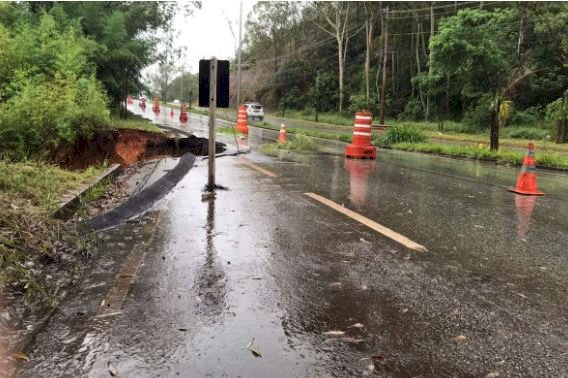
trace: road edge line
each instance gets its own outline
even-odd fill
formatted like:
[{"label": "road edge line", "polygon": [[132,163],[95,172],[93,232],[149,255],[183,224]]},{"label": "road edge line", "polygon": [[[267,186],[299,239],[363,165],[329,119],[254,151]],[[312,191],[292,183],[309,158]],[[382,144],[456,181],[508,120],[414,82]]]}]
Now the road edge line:
[{"label": "road edge line", "polygon": [[346,208],[320,195],[310,192],[306,192],[305,195],[339,212],[351,218],[385,236],[399,243],[416,252],[428,252],[427,248],[392,230],[360,214]]}]

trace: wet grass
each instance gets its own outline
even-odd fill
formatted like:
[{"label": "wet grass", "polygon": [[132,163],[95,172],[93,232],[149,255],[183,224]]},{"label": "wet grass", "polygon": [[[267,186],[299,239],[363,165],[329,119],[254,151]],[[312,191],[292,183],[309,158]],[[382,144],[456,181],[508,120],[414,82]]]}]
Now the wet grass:
[{"label": "wet grass", "polygon": [[30,206],[39,212],[48,214],[56,208],[59,202],[59,199],[64,192],[78,187],[84,181],[100,172],[101,168],[92,168],[82,171],[70,171],[62,169],[55,165],[40,162],[32,161],[21,163],[11,163],[4,161],[0,161],[0,195],[8,200],[15,199],[26,201]]},{"label": "wet grass", "polygon": [[283,150],[304,153],[308,153],[315,152],[319,151],[319,145],[314,141],[310,138],[301,134],[299,134],[294,137],[294,139],[286,143],[275,143],[263,145],[261,148],[261,151],[267,154],[272,155],[277,155],[279,151]]},{"label": "wet grass", "polygon": [[[442,144],[426,143],[398,143],[391,146],[394,149],[406,151],[434,154],[455,157],[459,157],[487,161],[494,161],[500,163],[506,163],[518,165],[522,165],[525,154],[523,151],[509,150],[504,149],[497,151],[492,151],[487,148],[479,148],[468,146],[459,146]],[[536,159],[537,165],[551,168],[568,170],[568,157],[562,156],[555,152],[547,151],[537,152]]]},{"label": "wet grass", "polygon": [[246,134],[242,133],[235,128],[230,126],[228,127],[220,127],[216,128],[216,132],[220,134],[231,135],[235,135],[233,134],[240,135],[244,135]]},{"label": "wet grass", "polygon": [[99,169],[90,168],[84,171],[68,171],[47,163],[36,162],[12,163],[0,161],[0,294],[9,289],[22,295],[25,303],[30,304],[38,302],[52,305],[58,298],[58,288],[54,279],[48,282],[41,268],[44,264],[50,264],[59,260],[58,249],[65,245],[80,245],[82,239],[75,233],[67,229],[63,222],[51,218],[50,214],[57,208],[60,196],[66,191],[75,189],[86,180],[99,173]]},{"label": "wet grass", "polygon": [[150,121],[140,116],[129,113],[127,119],[123,119],[115,117],[111,118],[111,127],[117,129],[131,129],[148,131],[155,132],[161,132],[161,130]]}]

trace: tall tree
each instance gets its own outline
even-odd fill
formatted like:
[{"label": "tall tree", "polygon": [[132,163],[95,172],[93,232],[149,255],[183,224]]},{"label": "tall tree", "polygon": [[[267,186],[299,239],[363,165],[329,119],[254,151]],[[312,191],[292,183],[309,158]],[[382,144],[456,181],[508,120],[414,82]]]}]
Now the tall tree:
[{"label": "tall tree", "polygon": [[319,15],[323,18],[323,22],[316,22],[316,25],[322,30],[336,39],[337,45],[339,94],[339,112],[343,112],[344,99],[345,95],[344,90],[344,79],[346,54],[349,38],[348,30],[350,2],[316,2],[315,5]]}]

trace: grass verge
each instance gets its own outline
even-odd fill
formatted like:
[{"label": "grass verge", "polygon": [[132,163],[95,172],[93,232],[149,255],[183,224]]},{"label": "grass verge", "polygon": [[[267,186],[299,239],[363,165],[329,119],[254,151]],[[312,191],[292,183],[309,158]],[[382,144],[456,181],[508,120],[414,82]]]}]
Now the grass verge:
[{"label": "grass verge", "polygon": [[246,135],[242,133],[235,128],[229,126],[227,127],[220,127],[216,128],[216,132],[220,134],[230,135],[234,135],[232,134],[235,133],[238,135]]},{"label": "grass verge", "polygon": [[[59,282],[54,278],[50,278],[43,268],[47,266],[63,267],[67,275],[74,275],[77,267],[71,263],[74,255],[84,253],[86,246],[85,241],[64,223],[50,217],[51,212],[56,209],[60,198],[64,191],[74,189],[84,181],[98,173],[97,169],[88,169],[82,172],[65,170],[53,165],[38,162],[10,163],[0,160],[0,294],[7,292],[23,296],[24,303],[30,305],[34,304],[53,305],[58,298]],[[62,259],[63,254],[67,254],[69,258]],[[68,253],[61,250],[72,251]]]},{"label": "grass verge", "polygon": [[[522,163],[526,152],[508,150],[492,151],[486,148],[478,148],[466,146],[461,146],[427,143],[398,143],[389,147],[398,150],[434,154],[447,156],[468,158],[476,160],[489,161],[494,161],[498,163],[506,163],[518,165],[522,165]],[[537,165],[557,169],[568,170],[568,158],[551,151],[542,151],[537,154]]]},{"label": "grass verge", "polygon": [[161,130],[150,121],[138,115],[133,114],[129,113],[127,119],[115,118],[114,116],[111,120],[111,127],[117,129],[121,128],[130,129],[142,130],[154,132],[161,132]]},{"label": "grass verge", "polygon": [[279,151],[283,150],[304,153],[316,152],[319,151],[319,145],[314,141],[308,137],[301,134],[297,134],[293,140],[286,143],[276,143],[266,144],[261,147],[261,151],[267,154],[272,155],[277,155]]}]

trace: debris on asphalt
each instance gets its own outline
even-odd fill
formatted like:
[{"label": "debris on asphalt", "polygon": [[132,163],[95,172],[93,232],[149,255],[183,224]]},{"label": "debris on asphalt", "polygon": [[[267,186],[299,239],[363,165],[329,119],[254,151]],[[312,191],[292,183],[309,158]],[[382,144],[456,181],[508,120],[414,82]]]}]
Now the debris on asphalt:
[{"label": "debris on asphalt", "polygon": [[330,331],[324,332],[324,335],[331,336],[341,336],[345,335],[345,332],[343,331],[334,330]]},{"label": "debris on asphalt", "polygon": [[335,282],[328,285],[331,288],[340,288],[342,287],[342,283],[340,282]]},{"label": "debris on asphalt", "polygon": [[247,349],[250,350],[254,357],[259,358],[263,357],[262,356],[261,352],[258,349],[254,344],[255,338],[253,337],[251,341],[247,346]]},{"label": "debris on asphalt", "polygon": [[109,361],[108,366],[108,370],[110,375],[114,377],[117,376],[118,376],[118,371]]},{"label": "debris on asphalt", "polygon": [[459,335],[454,338],[454,340],[459,342],[463,342],[467,340],[467,337],[463,335]]},{"label": "debris on asphalt", "polygon": [[21,352],[16,352],[12,354],[12,357],[16,359],[26,361],[24,362],[29,362],[30,360],[30,359],[25,353]]},{"label": "debris on asphalt", "polygon": [[360,323],[355,323],[357,324],[354,324],[348,327],[349,328],[363,328],[364,326],[364,325]]}]

